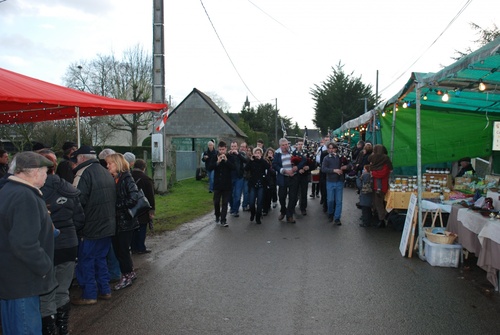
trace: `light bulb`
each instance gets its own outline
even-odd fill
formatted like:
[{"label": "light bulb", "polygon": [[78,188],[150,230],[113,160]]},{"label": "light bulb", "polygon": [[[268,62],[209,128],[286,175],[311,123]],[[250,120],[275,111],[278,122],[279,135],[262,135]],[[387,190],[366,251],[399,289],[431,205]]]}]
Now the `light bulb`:
[{"label": "light bulb", "polygon": [[423,99],[423,100],[427,100],[428,99],[427,94],[424,94]]},{"label": "light bulb", "polygon": [[408,107],[407,102],[404,102],[403,104],[403,108],[407,108]]},{"label": "light bulb", "polygon": [[385,117],[386,114],[384,110],[381,115],[383,116],[381,117]]},{"label": "light bulb", "polygon": [[480,91],[484,91],[486,88],[485,84],[481,81],[480,82],[478,88]]},{"label": "light bulb", "polygon": [[443,102],[447,102],[449,99],[448,93],[444,93],[446,94],[443,94],[442,99]]}]

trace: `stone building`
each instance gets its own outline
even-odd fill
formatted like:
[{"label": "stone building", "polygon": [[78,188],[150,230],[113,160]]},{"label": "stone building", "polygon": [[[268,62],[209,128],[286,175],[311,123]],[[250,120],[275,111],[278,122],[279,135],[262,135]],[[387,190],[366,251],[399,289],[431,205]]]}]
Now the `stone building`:
[{"label": "stone building", "polygon": [[176,151],[199,151],[205,149],[209,140],[215,140],[216,144],[221,140],[225,140],[228,144],[235,139],[239,143],[246,140],[247,136],[207,95],[195,88],[192,92],[172,111],[167,122],[165,127],[166,143],[166,147]]}]

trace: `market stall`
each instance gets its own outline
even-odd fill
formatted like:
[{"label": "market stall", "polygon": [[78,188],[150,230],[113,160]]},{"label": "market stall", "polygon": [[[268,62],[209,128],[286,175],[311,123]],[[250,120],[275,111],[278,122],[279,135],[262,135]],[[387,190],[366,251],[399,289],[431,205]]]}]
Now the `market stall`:
[{"label": "market stall", "polygon": [[488,280],[494,285],[496,292],[499,288],[499,281],[498,272],[500,269],[500,220],[495,217],[484,216],[477,211],[458,205],[453,205],[448,221],[447,230],[457,234],[459,243],[468,251],[473,253],[478,257],[477,265],[486,271]]}]

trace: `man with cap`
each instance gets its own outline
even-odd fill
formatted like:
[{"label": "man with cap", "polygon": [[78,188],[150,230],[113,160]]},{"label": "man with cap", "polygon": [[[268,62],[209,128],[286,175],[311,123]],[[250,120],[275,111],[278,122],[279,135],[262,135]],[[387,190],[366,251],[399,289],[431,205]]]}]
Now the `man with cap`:
[{"label": "man with cap", "polygon": [[53,290],[57,285],[55,278],[53,265],[54,245],[54,234],[53,225],[40,189],[43,186],[47,177],[47,167],[53,166],[52,162],[36,152],[23,152],[17,154],[12,165],[14,174],[8,177],[0,191],[0,259],[0,301],[2,320],[3,334],[42,334],[42,327],[40,309],[40,296]]},{"label": "man with cap", "polygon": [[63,152],[63,159],[58,165],[56,170],[56,174],[63,179],[71,183],[72,183],[74,179],[73,168],[74,163],[70,159],[71,156],[78,148],[77,144],[70,141],[68,141],[63,144],[62,148]]},{"label": "man with cap", "polygon": [[469,157],[463,157],[465,158],[461,158],[458,162],[459,168],[459,170],[456,176],[457,177],[463,177],[467,172],[471,171],[470,174],[475,174],[475,171],[471,164],[471,158]]},{"label": "man with cap", "polygon": [[73,153],[71,159],[77,163],[73,171],[76,176],[72,184],[80,190],[80,199],[85,215],[85,226],[79,233],[78,262],[76,268],[76,278],[82,290],[82,297],[71,301],[74,305],[91,305],[97,303],[97,298],[106,299],[111,299],[110,278],[106,258],[111,245],[111,238],[115,233],[115,211],[116,193],[114,180],[108,170],[102,166],[97,158],[95,150],[89,146],[83,145]]}]

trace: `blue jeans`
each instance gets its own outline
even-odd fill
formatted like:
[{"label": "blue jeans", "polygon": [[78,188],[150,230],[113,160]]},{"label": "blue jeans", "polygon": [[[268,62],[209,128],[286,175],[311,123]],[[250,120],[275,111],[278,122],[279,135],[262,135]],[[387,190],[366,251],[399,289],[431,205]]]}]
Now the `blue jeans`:
[{"label": "blue jeans", "polygon": [[[249,203],[251,214],[255,214],[256,213],[259,217],[262,213],[264,199],[265,189],[264,187],[257,188],[253,187],[249,187]],[[255,208],[256,205],[256,210]]]},{"label": "blue jeans", "polygon": [[236,178],[232,180],[232,188],[231,209],[230,213],[238,213],[241,202],[241,197],[243,189],[244,182],[244,178]]},{"label": "blue jeans", "polygon": [[111,237],[107,237],[102,239],[92,240],[84,240],[80,241],[78,251],[78,262],[76,268],[76,278],[82,290],[82,299],[97,299],[98,293],[105,294],[111,293],[111,289],[109,284],[110,278],[106,258],[111,246]]},{"label": "blue jeans", "polygon": [[243,208],[247,207],[250,203],[249,192],[248,180],[245,180],[244,178],[243,189],[243,199],[242,206]]},{"label": "blue jeans", "polygon": [[328,214],[333,215],[335,220],[340,220],[342,211],[342,205],[343,191],[344,185],[343,181],[339,181],[333,182],[327,181],[327,196]]},{"label": "blue jeans", "polygon": [[39,296],[33,296],[31,297],[7,300],[0,300],[2,323],[2,330],[4,335],[15,334],[42,334],[42,327],[40,309],[40,300]]},{"label": "blue jeans", "polygon": [[214,170],[210,170],[212,171],[207,171],[209,180],[209,191],[213,192],[214,180]]}]

